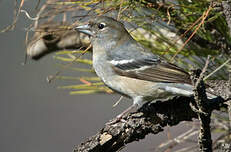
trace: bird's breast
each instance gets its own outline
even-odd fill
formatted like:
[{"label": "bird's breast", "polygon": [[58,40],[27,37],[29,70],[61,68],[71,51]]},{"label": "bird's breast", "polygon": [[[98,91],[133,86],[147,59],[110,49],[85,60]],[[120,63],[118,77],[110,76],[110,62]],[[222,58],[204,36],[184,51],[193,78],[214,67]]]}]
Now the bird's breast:
[{"label": "bird's breast", "polygon": [[123,83],[122,83],[118,81],[118,77],[122,77],[118,75],[117,75],[112,68],[109,62],[107,62],[106,58],[103,53],[101,55],[97,53],[95,55],[93,51],[93,67],[97,75],[105,84],[107,86],[111,89],[121,94],[131,97],[129,93],[127,92],[126,91],[126,87],[125,89]]}]

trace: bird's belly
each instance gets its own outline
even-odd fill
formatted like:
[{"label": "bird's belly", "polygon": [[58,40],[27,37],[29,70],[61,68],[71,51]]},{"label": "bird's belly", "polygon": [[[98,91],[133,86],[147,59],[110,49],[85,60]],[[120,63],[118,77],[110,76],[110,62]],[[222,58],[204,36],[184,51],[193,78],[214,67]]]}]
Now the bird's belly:
[{"label": "bird's belly", "polygon": [[165,91],[164,89],[160,88],[159,89],[158,83],[136,79],[122,76],[116,76],[116,78],[114,78],[114,81],[106,82],[107,85],[111,88],[116,86],[116,91],[126,95],[132,98],[139,96],[143,97],[145,99],[150,100],[161,99],[165,99],[172,95],[171,93]]},{"label": "bird's belly", "polygon": [[168,99],[178,95],[184,96],[188,96],[192,95],[192,89],[190,85],[184,84],[166,83],[159,83],[141,80],[127,77],[123,76],[115,76],[113,79],[105,81],[105,84],[114,90],[122,94],[124,94],[134,99],[134,98],[138,96],[142,97],[146,101],[151,101],[161,99]]},{"label": "bird's belly", "polygon": [[130,78],[125,76],[121,76],[114,72],[110,65],[102,61],[99,61],[103,59],[102,56],[99,58],[95,56],[93,59],[93,66],[97,74],[105,84],[107,86],[113,90],[123,95],[125,95],[129,97],[134,99],[135,97],[140,96],[148,100],[165,99],[178,95],[183,95],[187,96],[191,94],[186,91],[185,93],[184,90],[184,86],[177,86],[176,84],[172,83],[159,83],[141,80],[140,79]]}]

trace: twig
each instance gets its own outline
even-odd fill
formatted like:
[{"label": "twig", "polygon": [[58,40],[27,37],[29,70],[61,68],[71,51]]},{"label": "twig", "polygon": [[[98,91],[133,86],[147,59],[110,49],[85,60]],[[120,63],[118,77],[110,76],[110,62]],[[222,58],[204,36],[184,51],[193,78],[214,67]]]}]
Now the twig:
[{"label": "twig", "polygon": [[204,78],[203,80],[206,80],[211,76],[222,68],[228,63],[231,61],[231,58],[230,58],[226,61],[216,69],[205,77]]},{"label": "twig", "polygon": [[210,56],[208,56],[204,67],[201,73],[200,74],[200,75],[196,83],[195,82],[195,87],[197,87],[200,82],[201,81],[202,81],[205,73],[208,67]]},{"label": "twig", "polygon": [[37,10],[40,4],[40,0],[38,0],[38,1],[35,8]]},{"label": "twig", "polygon": [[164,151],[168,148],[171,147],[171,148],[175,147],[175,146],[185,142],[186,140],[195,135],[198,134],[198,129],[197,131],[195,127],[192,127],[191,129],[181,134],[173,139],[169,140],[166,142],[165,142],[158,146],[158,148],[154,151],[158,152],[160,151]]},{"label": "twig", "polygon": [[184,148],[181,149],[174,152],[195,152],[193,151],[197,148],[197,144],[196,146],[194,145],[192,146],[191,146]]},{"label": "twig", "polygon": [[116,107],[120,102],[123,98],[123,96],[120,96],[119,100],[115,102],[117,103],[113,104],[113,107]]},{"label": "twig", "polygon": [[0,33],[3,33],[14,29],[18,20],[18,19],[20,12],[21,9],[24,4],[24,0],[21,0],[21,2],[18,8],[17,7],[17,0],[15,0],[14,16],[12,24],[8,25],[7,27],[0,31]]},{"label": "twig", "polygon": [[185,46],[191,39],[196,33],[199,29],[204,23],[205,20],[209,14],[209,13],[212,8],[212,6],[210,5],[207,11],[204,12],[202,16],[201,22],[199,24],[190,36],[185,42],[179,50],[178,49],[172,58],[171,58],[170,62],[174,62],[173,61],[176,56]]},{"label": "twig", "polygon": [[25,10],[20,10],[20,12],[26,13],[24,14],[28,17],[27,18],[34,21],[39,19],[39,17],[38,16],[34,17],[31,17],[27,11]]},{"label": "twig", "polygon": [[[203,16],[199,17],[192,25],[189,26],[191,27],[187,28],[187,30],[176,39],[173,41],[173,43],[174,45],[188,33],[201,19]],[[168,51],[169,51],[171,46],[169,46],[166,50],[163,55],[166,55],[164,54],[168,53]]]},{"label": "twig", "polygon": [[174,7],[174,5],[170,5],[169,7],[168,5],[167,12],[168,20],[167,25],[169,25],[171,21],[171,16],[169,10],[170,8]]},{"label": "twig", "polygon": [[[79,56],[74,58],[71,62],[65,65],[64,68],[66,68],[70,66],[72,63],[73,65],[73,61],[74,62],[87,52],[92,46],[91,43],[84,51],[84,52],[79,55]],[[54,74],[56,75],[51,75],[47,77],[47,82],[50,83],[51,83],[51,81],[55,80],[57,76],[61,73],[61,69],[60,71],[58,71]]]}]

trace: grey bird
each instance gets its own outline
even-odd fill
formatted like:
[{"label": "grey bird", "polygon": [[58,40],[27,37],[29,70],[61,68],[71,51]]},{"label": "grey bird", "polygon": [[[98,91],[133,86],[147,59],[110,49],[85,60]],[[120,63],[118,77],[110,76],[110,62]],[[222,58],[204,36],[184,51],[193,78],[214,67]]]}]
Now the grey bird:
[{"label": "grey bird", "polygon": [[106,85],[113,90],[133,100],[133,105],[117,116],[117,120],[121,120],[122,116],[135,107],[138,107],[142,105],[142,101],[155,101],[158,99],[168,99],[177,95],[184,96],[189,96],[193,95],[193,88],[191,84],[190,75],[182,69],[175,65],[168,62],[156,55],[152,53],[141,45],[135,40],[132,37],[125,28],[123,24],[110,17],[100,16],[90,21],[89,24],[76,27],[77,30],[91,36],[91,43],[93,47],[93,66],[96,73]]}]

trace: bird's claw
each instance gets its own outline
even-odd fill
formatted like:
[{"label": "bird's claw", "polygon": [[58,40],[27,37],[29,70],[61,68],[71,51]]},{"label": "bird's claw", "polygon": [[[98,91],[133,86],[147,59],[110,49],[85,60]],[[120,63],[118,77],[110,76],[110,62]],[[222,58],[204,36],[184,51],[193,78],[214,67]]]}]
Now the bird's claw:
[{"label": "bird's claw", "polygon": [[117,117],[106,123],[106,125],[112,125],[118,122],[128,123],[127,122],[126,120],[121,117],[123,116],[117,116]]}]

